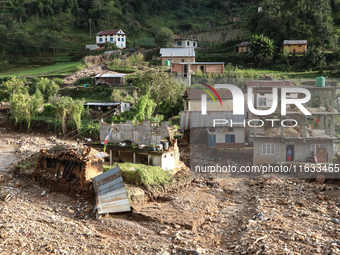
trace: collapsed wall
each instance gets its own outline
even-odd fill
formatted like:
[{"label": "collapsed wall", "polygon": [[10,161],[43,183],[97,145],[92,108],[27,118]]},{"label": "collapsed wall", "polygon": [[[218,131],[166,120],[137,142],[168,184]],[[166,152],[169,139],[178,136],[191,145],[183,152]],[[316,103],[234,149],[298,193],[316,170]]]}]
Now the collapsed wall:
[{"label": "collapsed wall", "polygon": [[32,174],[31,178],[39,183],[43,186],[49,188],[50,190],[66,194],[72,196],[78,195],[82,197],[94,197],[94,193],[91,178],[99,174],[103,173],[103,166],[102,157],[109,156],[105,153],[100,153],[96,150],[89,147],[78,149],[71,149],[59,151],[51,151],[41,150],[38,159],[36,166]]}]

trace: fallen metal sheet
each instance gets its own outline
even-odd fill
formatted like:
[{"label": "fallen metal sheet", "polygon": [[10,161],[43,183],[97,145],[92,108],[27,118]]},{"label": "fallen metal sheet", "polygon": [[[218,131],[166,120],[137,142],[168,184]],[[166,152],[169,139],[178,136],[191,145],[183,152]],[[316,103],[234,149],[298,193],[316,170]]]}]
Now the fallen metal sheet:
[{"label": "fallen metal sheet", "polygon": [[119,167],[118,166],[102,174],[92,178],[96,199],[96,205],[93,211],[97,210],[97,214],[132,211],[130,207],[127,193]]}]

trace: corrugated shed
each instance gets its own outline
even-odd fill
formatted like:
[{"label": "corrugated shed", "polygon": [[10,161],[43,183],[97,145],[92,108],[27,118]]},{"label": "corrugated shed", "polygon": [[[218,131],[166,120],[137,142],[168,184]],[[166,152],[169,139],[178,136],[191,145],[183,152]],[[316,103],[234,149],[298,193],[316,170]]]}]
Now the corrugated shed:
[{"label": "corrugated shed", "polygon": [[[215,119],[224,119],[228,120],[228,122],[225,126],[224,124],[223,127],[231,127],[230,122],[231,119],[233,123],[232,127],[244,127],[243,123],[245,119],[245,115],[233,115],[233,111],[207,111],[207,115],[202,115],[200,111],[182,111],[181,113],[180,124],[180,129],[183,130],[187,130],[191,128],[206,127],[213,127],[214,118]],[[236,123],[242,123],[240,124],[234,124]]]},{"label": "corrugated shed", "polygon": [[130,207],[127,193],[119,167],[118,166],[104,173],[92,178],[95,195],[96,205],[94,209],[99,214],[131,211]]},{"label": "corrugated shed", "polygon": [[195,52],[194,48],[161,48],[160,51],[160,55],[161,53],[162,57],[195,57]]},{"label": "corrugated shed", "polygon": [[241,47],[245,47],[251,44],[251,42],[243,42],[238,45],[236,46]]}]

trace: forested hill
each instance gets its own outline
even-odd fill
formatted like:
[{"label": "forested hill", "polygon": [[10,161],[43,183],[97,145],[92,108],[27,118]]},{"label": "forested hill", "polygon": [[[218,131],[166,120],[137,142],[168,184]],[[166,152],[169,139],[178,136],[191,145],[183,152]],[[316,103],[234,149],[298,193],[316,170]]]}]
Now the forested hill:
[{"label": "forested hill", "polygon": [[[153,37],[159,27],[167,27],[173,30],[175,34],[183,33],[194,34],[206,31],[219,30],[226,34],[236,27],[247,31],[241,39],[247,39],[254,33],[267,35],[274,39],[276,44],[280,45],[284,39],[307,39],[309,44],[321,45],[327,48],[335,48],[338,44],[338,26],[340,19],[340,0],[232,0],[228,1],[218,0],[98,0],[1,0],[0,5],[0,63],[6,61],[15,61],[8,56],[19,56],[15,60],[31,56],[40,55],[67,54],[71,56],[84,49],[86,44],[94,43],[94,34],[102,30],[119,28],[128,34],[127,46],[154,46]],[[242,21],[233,24],[232,17],[241,17]],[[226,42],[228,36],[221,36],[225,38],[219,43]],[[262,7],[262,11],[258,13],[258,7]]]}]

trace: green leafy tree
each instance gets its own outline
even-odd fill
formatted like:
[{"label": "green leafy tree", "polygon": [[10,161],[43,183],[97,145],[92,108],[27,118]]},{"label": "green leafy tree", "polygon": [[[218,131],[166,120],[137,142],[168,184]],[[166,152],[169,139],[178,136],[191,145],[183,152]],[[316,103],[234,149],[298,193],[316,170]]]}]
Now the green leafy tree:
[{"label": "green leafy tree", "polygon": [[2,84],[4,85],[0,85],[0,101],[7,101],[9,100],[11,95],[14,94],[24,94],[28,93],[28,87],[22,79],[15,77],[11,78],[13,79],[7,81]]},{"label": "green leafy tree", "polygon": [[145,95],[140,97],[140,98],[136,107],[137,111],[136,119],[140,122],[146,119],[150,119],[152,116],[153,111],[155,106],[156,106],[156,103],[151,99],[150,98],[149,94],[147,94]]},{"label": "green leafy tree", "polygon": [[185,86],[172,78],[168,73],[164,72],[159,72],[155,70],[151,70],[146,72],[139,72],[136,79],[135,83],[139,88],[139,95],[149,95],[152,100],[156,103],[156,107],[154,108],[153,115],[154,116],[158,114],[158,111],[161,105],[166,108],[169,112],[173,111],[175,108],[183,102],[182,97],[185,90]]},{"label": "green leafy tree", "polygon": [[27,131],[29,131],[30,127],[31,117],[36,114],[37,110],[41,107],[42,103],[42,102],[41,98],[35,96],[31,97],[27,92],[23,94],[12,94],[9,101],[10,103],[10,112],[11,116],[10,119],[16,124],[22,125],[20,124],[25,123],[27,124]]},{"label": "green leafy tree", "polygon": [[275,46],[274,45],[274,41],[268,37],[266,37],[262,35],[258,36],[259,35],[253,35],[251,40],[250,51],[251,54],[254,60],[257,64],[258,66],[269,63],[270,59],[271,61],[273,56]]},{"label": "green leafy tree", "polygon": [[326,59],[324,54],[320,48],[314,46],[310,46],[307,51],[307,55],[304,56],[304,60],[306,64],[307,69],[318,69],[323,68],[326,64]]},{"label": "green leafy tree", "polygon": [[60,87],[51,80],[47,78],[39,78],[37,81],[36,79],[32,85],[33,93],[35,93],[39,90],[43,96],[44,102],[48,102],[49,98],[54,97],[57,93],[59,88]]},{"label": "green leafy tree", "polygon": [[172,47],[173,41],[174,41],[173,37],[174,35],[172,30],[168,28],[161,28],[159,32],[156,33],[155,38],[155,42],[157,46],[157,47],[161,48],[168,47]]}]

